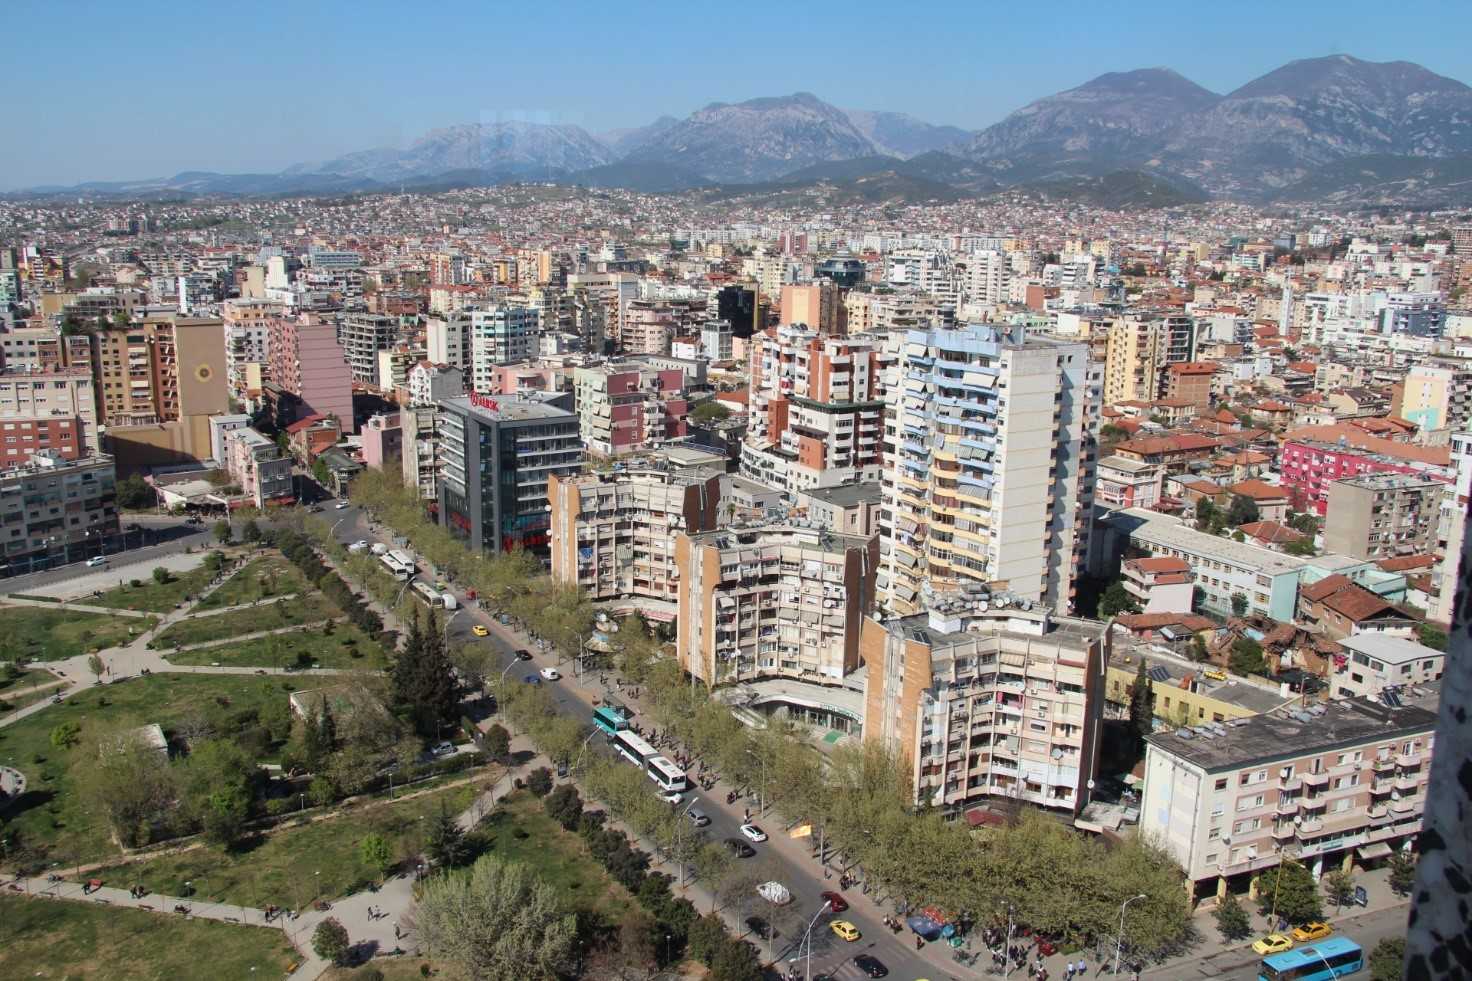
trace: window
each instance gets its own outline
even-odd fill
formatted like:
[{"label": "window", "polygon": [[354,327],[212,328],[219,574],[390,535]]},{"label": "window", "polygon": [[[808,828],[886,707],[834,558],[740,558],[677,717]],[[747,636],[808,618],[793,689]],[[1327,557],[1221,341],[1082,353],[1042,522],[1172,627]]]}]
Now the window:
[{"label": "window", "polygon": [[1217,791],[1224,791],[1227,787],[1228,782],[1226,778],[1221,778],[1216,780],[1214,789]]}]

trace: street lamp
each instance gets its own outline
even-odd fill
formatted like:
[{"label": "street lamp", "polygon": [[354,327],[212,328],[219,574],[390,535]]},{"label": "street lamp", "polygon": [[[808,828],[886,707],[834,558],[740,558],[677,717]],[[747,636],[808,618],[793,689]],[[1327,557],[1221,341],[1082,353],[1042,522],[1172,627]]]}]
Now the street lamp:
[{"label": "street lamp", "polygon": [[[686,869],[685,856],[680,846],[682,826],[683,822],[677,819],[675,831],[675,850],[680,853],[680,873],[679,884],[683,889]],[[679,812],[679,818],[684,818],[699,799],[692,796],[691,801]]]},{"label": "street lamp", "polygon": [[[805,981],[811,981],[811,932],[818,918],[830,909],[830,901],[825,899],[819,909],[810,922],[805,932],[803,941],[806,945]],[[801,942],[798,949],[802,949]]]},{"label": "street lamp", "polygon": [[1117,977],[1119,970],[1119,966],[1122,947],[1125,913],[1128,905],[1135,901],[1148,898],[1146,894],[1139,894],[1124,901],[1121,906],[1120,915],[1120,922],[1119,933],[1117,937],[1116,950],[1116,954],[1114,963],[1113,974]]},{"label": "street lamp", "polygon": [[573,768],[574,774],[580,770],[582,757],[588,743],[592,738],[601,731],[595,727],[582,742]]},{"label": "street lamp", "polygon": [[761,772],[759,788],[760,793],[759,800],[759,817],[764,816],[765,804],[765,759],[752,750],[747,750],[747,755],[752,757],[758,759],[761,767]]},{"label": "street lamp", "polygon": [[450,625],[455,618],[466,610],[462,608],[456,611],[446,618],[444,625],[444,645],[448,647],[448,640]]}]

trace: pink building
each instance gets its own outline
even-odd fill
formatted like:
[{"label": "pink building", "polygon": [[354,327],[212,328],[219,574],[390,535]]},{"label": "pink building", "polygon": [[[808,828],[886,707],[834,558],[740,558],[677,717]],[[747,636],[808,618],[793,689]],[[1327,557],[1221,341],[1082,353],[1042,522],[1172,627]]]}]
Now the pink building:
[{"label": "pink building", "polygon": [[524,361],[515,363],[489,366],[490,390],[483,394],[508,395],[536,391],[568,391],[572,389],[574,369],[559,362]]},{"label": "pink building", "polygon": [[1363,474],[1388,473],[1416,474],[1450,480],[1448,469],[1424,459],[1418,459],[1395,450],[1413,451],[1418,457],[1429,449],[1379,440],[1381,453],[1347,444],[1324,442],[1311,439],[1290,439],[1284,443],[1279,459],[1282,485],[1288,493],[1291,506],[1311,509],[1322,517],[1326,511],[1329,485],[1334,481]]},{"label": "pink building", "polygon": [[298,418],[314,415],[334,415],[344,432],[355,432],[352,397],[352,378],[343,349],[337,340],[335,327],[312,314],[304,314],[295,319],[273,318],[270,324],[269,354],[272,381],[300,401]]},{"label": "pink building", "polygon": [[402,432],[400,412],[375,415],[367,421],[362,432],[362,454],[364,465],[370,468],[399,470],[402,465]]},{"label": "pink building", "polygon": [[576,400],[584,444],[595,453],[612,456],[642,448],[652,441],[682,437],[688,433],[687,416],[691,407],[684,391],[684,372],[681,368],[665,369],[644,367],[636,364],[613,364],[577,369],[575,376]]}]

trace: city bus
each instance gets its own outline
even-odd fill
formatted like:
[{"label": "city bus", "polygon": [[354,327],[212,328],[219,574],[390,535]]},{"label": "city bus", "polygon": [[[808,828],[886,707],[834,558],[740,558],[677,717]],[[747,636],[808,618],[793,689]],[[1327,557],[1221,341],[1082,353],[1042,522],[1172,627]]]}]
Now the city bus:
[{"label": "city bus", "polygon": [[431,609],[444,606],[444,597],[429,584],[422,581],[416,580],[410,584],[411,591]]},{"label": "city bus", "polygon": [[619,754],[645,771],[646,775],[664,791],[683,791],[689,788],[685,772],[659,753],[652,745],[630,729],[614,733],[610,738],[609,743]]},{"label": "city bus", "polygon": [[610,736],[628,729],[629,725],[627,709],[616,703],[609,703],[593,710],[592,721],[595,726]]},{"label": "city bus", "polygon": [[1326,981],[1356,973],[1363,967],[1363,951],[1359,945],[1346,937],[1335,936],[1265,958],[1260,963],[1258,977],[1260,981]]},{"label": "city bus", "polygon": [[388,572],[396,579],[400,581],[407,581],[416,571],[416,567],[412,557],[406,551],[394,549],[386,552],[380,556],[380,561]]}]

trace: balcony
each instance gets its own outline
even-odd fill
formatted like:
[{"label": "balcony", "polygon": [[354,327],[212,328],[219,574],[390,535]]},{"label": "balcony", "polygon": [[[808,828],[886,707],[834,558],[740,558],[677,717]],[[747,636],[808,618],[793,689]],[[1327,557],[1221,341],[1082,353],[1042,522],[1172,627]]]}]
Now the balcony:
[{"label": "balcony", "polygon": [[1377,773],[1390,772],[1396,765],[1393,759],[1387,757],[1385,758],[1378,758],[1372,761],[1372,768]]},{"label": "balcony", "polygon": [[1396,777],[1393,784],[1393,789],[1405,793],[1410,793],[1415,791],[1419,784],[1418,774],[1401,774]]},{"label": "balcony", "polygon": [[1420,766],[1422,762],[1421,754],[1417,753],[1396,755],[1395,762],[1398,767],[1405,769],[1415,768]]},{"label": "balcony", "polygon": [[1284,840],[1291,839],[1297,833],[1297,826],[1290,821],[1277,823],[1273,828],[1271,833],[1273,838],[1277,840]]},{"label": "balcony", "polygon": [[1321,787],[1328,783],[1329,778],[1326,773],[1306,773],[1302,775],[1302,782],[1308,786]]},{"label": "balcony", "polygon": [[1302,789],[1303,783],[1302,779],[1296,776],[1288,778],[1280,778],[1279,785],[1280,790],[1286,792],[1296,792]]},{"label": "balcony", "polygon": [[1418,800],[1414,798],[1401,798],[1390,803],[1390,810],[1397,815],[1402,815],[1410,813],[1417,809]]},{"label": "balcony", "polygon": [[1280,798],[1275,809],[1275,814],[1282,816],[1290,816],[1298,812],[1299,808],[1299,802],[1297,798]]},{"label": "balcony", "polygon": [[1301,836],[1314,834],[1322,831],[1324,827],[1324,823],[1322,819],[1315,818],[1313,819],[1306,819],[1297,825],[1298,833]]}]

